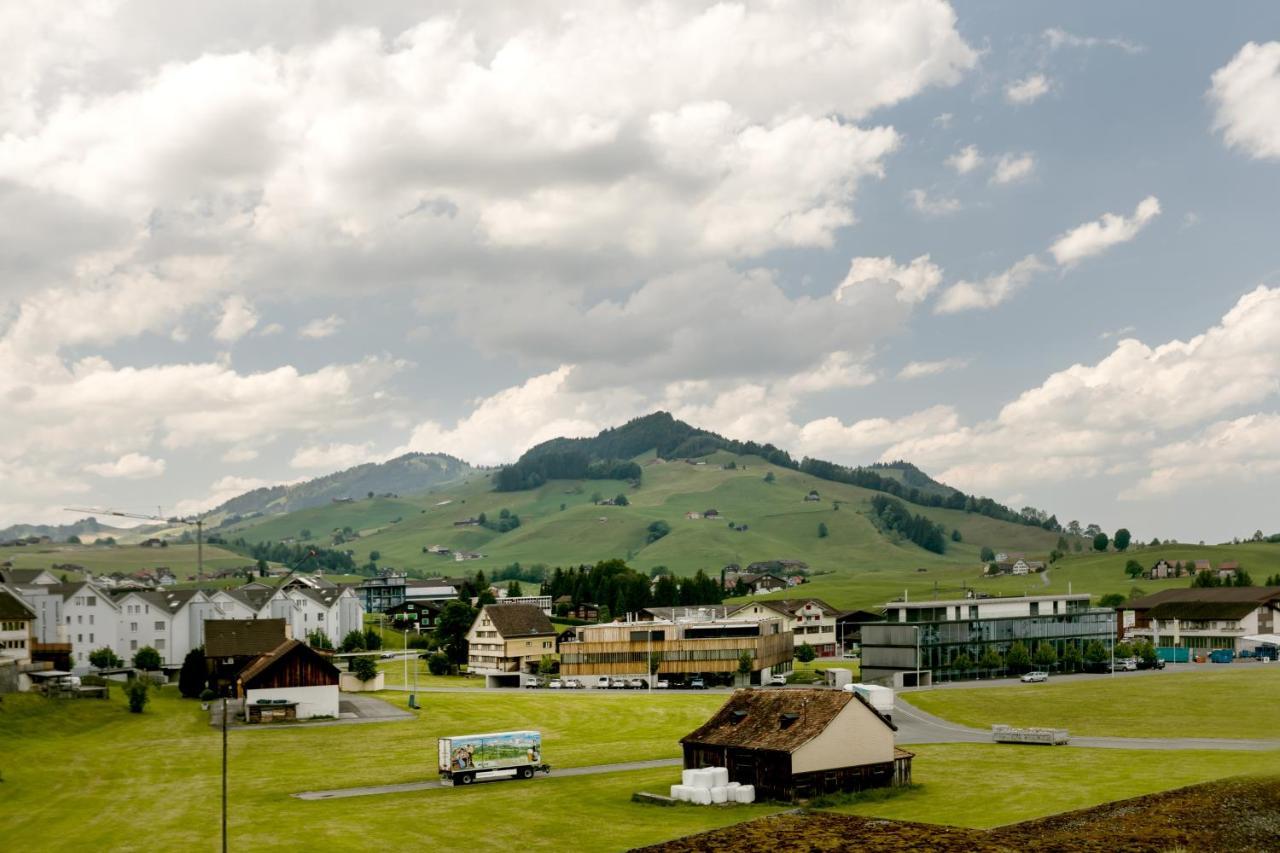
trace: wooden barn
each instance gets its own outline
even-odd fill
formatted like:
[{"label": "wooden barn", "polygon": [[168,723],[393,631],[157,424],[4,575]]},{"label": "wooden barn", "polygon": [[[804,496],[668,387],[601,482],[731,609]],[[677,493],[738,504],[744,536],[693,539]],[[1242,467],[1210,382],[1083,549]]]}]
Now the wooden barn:
[{"label": "wooden barn", "polygon": [[316,717],[339,717],[339,672],[330,659],[297,640],[287,640],[269,653],[261,655],[240,672],[237,682],[237,695],[243,698],[245,718],[248,722],[259,722],[277,719],[304,719]]},{"label": "wooden barn", "polygon": [[855,692],[812,689],[742,689],[736,692],[708,722],[682,739],[685,769],[727,766],[730,780],[755,786],[758,798],[788,801],[841,791],[851,791],[909,783],[912,754],[894,747],[894,726]]},{"label": "wooden barn", "polygon": [[217,620],[209,619],[204,622],[205,639],[204,648],[210,686],[219,695],[232,696],[239,673],[262,655],[272,652],[288,639],[285,619],[233,619]]}]

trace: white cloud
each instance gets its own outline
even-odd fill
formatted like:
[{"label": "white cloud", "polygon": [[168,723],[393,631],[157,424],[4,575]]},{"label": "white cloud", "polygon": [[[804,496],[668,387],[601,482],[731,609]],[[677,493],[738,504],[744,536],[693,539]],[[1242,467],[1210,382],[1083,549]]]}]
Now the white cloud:
[{"label": "white cloud", "polygon": [[936,361],[911,361],[898,372],[898,378],[907,380],[936,375],[962,369],[969,365],[971,359],[955,357]]},{"label": "white cloud", "polygon": [[852,260],[849,271],[835,291],[836,301],[842,301],[859,287],[871,284],[888,285],[895,288],[898,301],[908,304],[917,304],[926,299],[942,281],[943,272],[926,254],[915,258],[905,265],[900,265],[891,257],[857,257]]},{"label": "white cloud", "polygon": [[1115,245],[1130,241],[1161,212],[1160,204],[1156,196],[1148,196],[1139,203],[1131,217],[1105,212],[1099,220],[1083,224],[1063,234],[1049,248],[1059,266],[1071,266],[1086,258],[1096,255]]},{"label": "white cloud", "polygon": [[238,294],[233,294],[225,299],[222,304],[222,316],[213,333],[214,338],[223,342],[233,342],[244,336],[256,326],[259,318],[253,307],[246,298]]},{"label": "white cloud", "polygon": [[1042,34],[1049,51],[1054,51],[1065,47],[1076,48],[1091,48],[1101,46],[1117,48],[1127,53],[1134,54],[1142,53],[1146,50],[1143,45],[1121,38],[1104,38],[1089,36],[1081,36],[1073,34],[1060,28],[1048,28]]},{"label": "white cloud", "polygon": [[221,461],[232,464],[241,463],[252,461],[258,458],[260,454],[256,448],[239,446],[230,448],[221,455]]},{"label": "white cloud", "polygon": [[1012,81],[1004,87],[1005,97],[1008,102],[1019,105],[1030,104],[1049,92],[1051,87],[1048,79],[1042,74],[1036,73],[1016,81]]},{"label": "white cloud", "polygon": [[307,478],[300,478],[285,480],[272,480],[260,478],[226,475],[213,482],[208,488],[207,493],[199,497],[178,501],[174,507],[173,514],[183,517],[197,515],[211,510],[225,502],[255,489],[294,484],[302,482]]},{"label": "white cloud", "polygon": [[1027,284],[1039,273],[1045,269],[1044,264],[1034,255],[1028,255],[1003,272],[989,277],[980,282],[960,281],[945,290],[935,305],[935,313],[946,314],[975,309],[990,308],[1002,303]]},{"label": "white cloud", "polygon": [[945,129],[950,129],[954,117],[952,113],[946,112],[938,115],[932,121],[932,125]]},{"label": "white cloud", "polygon": [[874,383],[876,379],[874,372],[867,367],[864,360],[855,353],[847,351],[838,351],[832,353],[820,364],[812,370],[795,375],[784,381],[788,390],[795,393],[814,393],[842,388],[861,387]]},{"label": "white cloud", "polygon": [[998,185],[1006,185],[1022,181],[1030,177],[1035,168],[1035,158],[1029,154],[1004,154],[999,160],[990,181]]},{"label": "white cloud", "polygon": [[1122,492],[1121,497],[1128,499],[1141,499],[1177,493],[1192,485],[1251,482],[1280,474],[1280,455],[1275,450],[1280,447],[1280,415],[1259,413],[1212,424],[1190,439],[1153,448],[1148,457],[1149,473],[1131,489]]},{"label": "white cloud", "polygon": [[258,334],[263,337],[273,336],[281,333],[284,331],[284,327],[279,323],[273,322],[262,327]]},{"label": "white cloud", "polygon": [[309,322],[300,329],[298,333],[300,337],[311,339],[322,339],[334,335],[344,323],[343,319],[335,314],[322,318],[318,318]]},{"label": "white cloud", "polygon": [[88,472],[104,478],[135,479],[153,478],[162,475],[166,468],[166,460],[154,458],[138,453],[128,453],[112,462],[89,464],[84,467]]},{"label": "white cloud", "polygon": [[836,418],[828,417],[808,422],[799,430],[798,449],[803,454],[837,461],[857,459],[868,451],[883,448],[887,445],[916,437],[952,430],[958,426],[958,414],[949,406],[939,405],[898,419],[880,418],[863,419],[846,425]]},{"label": "white cloud", "polygon": [[1252,42],[1245,44],[1229,63],[1214,72],[1209,96],[1215,107],[1214,130],[1221,132],[1228,146],[1239,149],[1256,159],[1280,159],[1280,40],[1261,44]]},{"label": "white cloud", "polygon": [[296,469],[322,469],[328,471],[336,471],[352,467],[367,462],[374,461],[373,446],[372,442],[357,443],[333,443],[321,445],[309,445],[298,448],[290,461],[290,466]]},{"label": "white cloud", "polygon": [[924,189],[917,188],[909,191],[908,196],[915,210],[925,216],[930,217],[936,217],[949,215],[958,212],[962,209],[962,204],[958,199],[951,197],[933,197]]},{"label": "white cloud", "polygon": [[976,146],[971,144],[966,146],[946,159],[945,163],[959,174],[963,175],[971,172],[983,165],[985,159]]}]

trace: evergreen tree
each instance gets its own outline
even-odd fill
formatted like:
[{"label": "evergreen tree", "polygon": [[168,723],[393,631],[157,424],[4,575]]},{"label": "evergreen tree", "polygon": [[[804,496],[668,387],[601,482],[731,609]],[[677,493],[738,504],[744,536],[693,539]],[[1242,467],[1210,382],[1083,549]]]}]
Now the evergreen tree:
[{"label": "evergreen tree", "polygon": [[1030,668],[1031,662],[1030,656],[1026,647],[1021,641],[1015,641],[1011,646],[1005,658],[1007,667],[1013,674],[1020,674],[1026,671]]},{"label": "evergreen tree", "polygon": [[207,668],[203,647],[197,647],[188,652],[184,659],[183,665],[179,675],[178,685],[180,694],[186,698],[197,698],[205,688],[207,681]]}]

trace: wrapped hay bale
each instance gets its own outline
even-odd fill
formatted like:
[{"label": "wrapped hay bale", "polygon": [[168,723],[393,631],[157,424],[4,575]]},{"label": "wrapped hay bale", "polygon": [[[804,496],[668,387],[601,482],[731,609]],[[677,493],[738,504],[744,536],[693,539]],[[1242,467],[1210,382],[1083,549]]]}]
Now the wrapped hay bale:
[{"label": "wrapped hay bale", "polygon": [[749,804],[755,802],[755,796],[754,785],[742,785],[735,789],[735,798],[736,802]]},{"label": "wrapped hay bale", "polygon": [[713,779],[712,787],[723,787],[727,786],[729,779],[727,767],[712,767]]},{"label": "wrapped hay bale", "polygon": [[712,802],[718,804],[727,802],[728,798],[728,788],[724,786],[715,786],[710,789]]}]

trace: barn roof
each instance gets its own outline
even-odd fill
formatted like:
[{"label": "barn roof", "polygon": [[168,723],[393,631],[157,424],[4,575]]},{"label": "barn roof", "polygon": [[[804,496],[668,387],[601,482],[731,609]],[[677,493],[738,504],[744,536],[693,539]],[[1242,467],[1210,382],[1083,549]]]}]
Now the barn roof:
[{"label": "barn roof", "polygon": [[261,655],[278,648],[286,639],[285,619],[218,620],[205,620],[205,655],[211,658],[238,657]]},{"label": "barn roof", "polygon": [[0,588],[0,619],[30,621],[35,617],[34,609],[16,595],[12,593],[7,589]]},{"label": "barn roof", "polygon": [[895,729],[890,722],[878,714],[856,692],[810,689],[739,689],[710,719],[680,742],[773,751],[793,752],[821,733],[850,702],[861,702],[872,711],[879,723]]},{"label": "barn roof", "polygon": [[256,681],[268,674],[273,667],[293,656],[304,656],[312,658],[312,663],[322,669],[326,669],[332,677],[332,683],[337,684],[339,672],[329,659],[298,640],[287,640],[269,652],[261,655],[242,670],[238,677],[245,689],[253,689]]},{"label": "barn roof", "polygon": [[556,633],[555,628],[542,610],[534,605],[524,604],[503,604],[499,605],[486,605],[483,611],[488,617],[495,628],[504,639],[521,636],[544,635],[552,635]]}]

